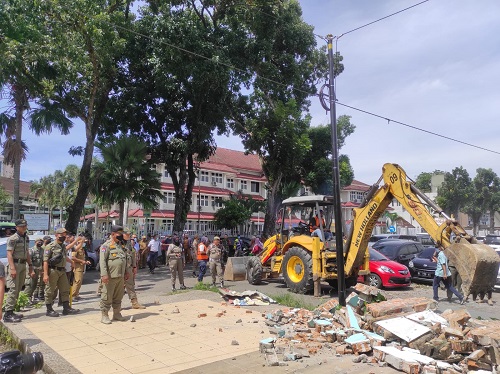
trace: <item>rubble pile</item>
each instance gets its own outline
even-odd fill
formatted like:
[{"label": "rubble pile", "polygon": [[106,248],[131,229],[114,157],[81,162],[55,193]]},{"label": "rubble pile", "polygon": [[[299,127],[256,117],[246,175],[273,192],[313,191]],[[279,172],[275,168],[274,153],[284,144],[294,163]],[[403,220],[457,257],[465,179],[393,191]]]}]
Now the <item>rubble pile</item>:
[{"label": "rubble pile", "polygon": [[362,284],[357,284],[354,291],[347,299],[347,307],[339,306],[337,300],[332,299],[312,311],[296,308],[284,308],[263,315],[271,336],[260,341],[260,352],[266,356],[267,366],[287,365],[287,361],[300,360],[325,351],[334,356],[354,354],[353,362],[364,362],[381,365],[389,365],[404,372],[412,374],[423,373],[427,374],[484,373],[496,373],[500,366],[500,321],[488,321],[472,319],[466,309],[453,311],[448,309],[440,315],[434,312],[437,304],[432,299],[420,298],[397,299],[377,302],[384,299],[379,290]]}]

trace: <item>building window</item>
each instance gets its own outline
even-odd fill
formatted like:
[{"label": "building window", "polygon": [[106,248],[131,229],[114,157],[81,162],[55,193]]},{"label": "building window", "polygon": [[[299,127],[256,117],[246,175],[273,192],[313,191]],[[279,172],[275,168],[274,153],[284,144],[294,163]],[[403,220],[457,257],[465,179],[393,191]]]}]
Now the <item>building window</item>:
[{"label": "building window", "polygon": [[208,207],[209,205],[209,196],[203,195],[197,197],[198,204],[196,205],[203,207]]},{"label": "building window", "polygon": [[203,182],[209,182],[209,173],[206,171],[201,171],[200,174],[200,181]]},{"label": "building window", "polygon": [[212,203],[212,207],[218,208],[222,208],[223,206],[223,199],[219,197],[212,197],[211,199]]},{"label": "building window", "polygon": [[251,192],[258,193],[260,193],[260,183],[258,182],[251,182]]},{"label": "building window", "polygon": [[222,182],[223,178],[222,173],[212,173],[212,184],[216,185],[218,184],[222,184]]},{"label": "building window", "polygon": [[232,189],[234,189],[234,180],[232,179],[227,179],[227,188]]},{"label": "building window", "polygon": [[240,184],[240,189],[243,190],[247,190],[247,181],[241,181]]},{"label": "building window", "polygon": [[163,194],[165,195],[164,202],[168,204],[175,204],[175,193],[173,192],[167,192]]},{"label": "building window", "polygon": [[164,170],[164,178],[168,178],[169,176],[169,174],[167,170]]},{"label": "building window", "polygon": [[350,201],[360,203],[363,201],[365,194],[364,192],[355,191],[351,191],[350,194]]}]

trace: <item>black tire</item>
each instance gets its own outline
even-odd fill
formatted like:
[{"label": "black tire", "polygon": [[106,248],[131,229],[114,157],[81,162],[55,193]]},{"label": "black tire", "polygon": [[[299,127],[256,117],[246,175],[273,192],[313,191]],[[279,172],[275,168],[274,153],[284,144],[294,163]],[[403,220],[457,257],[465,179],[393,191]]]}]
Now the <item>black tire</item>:
[{"label": "black tire", "polygon": [[246,266],[247,275],[247,279],[249,283],[253,285],[257,285],[261,283],[263,274],[263,267],[260,261],[260,257],[254,256],[250,256]]},{"label": "black tire", "polygon": [[382,288],[382,281],[380,277],[377,274],[371,273],[365,276],[365,284],[378,288]]},{"label": "black tire", "polygon": [[294,293],[304,294],[313,290],[314,288],[312,265],[312,257],[310,252],[300,247],[292,247],[285,253],[283,264],[282,271],[287,287]]}]

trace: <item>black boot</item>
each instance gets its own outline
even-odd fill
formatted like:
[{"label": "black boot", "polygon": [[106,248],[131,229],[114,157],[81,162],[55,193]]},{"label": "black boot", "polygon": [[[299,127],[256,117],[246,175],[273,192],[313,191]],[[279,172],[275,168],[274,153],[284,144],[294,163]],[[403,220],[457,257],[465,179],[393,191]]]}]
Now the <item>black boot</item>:
[{"label": "black boot", "polygon": [[6,311],[3,318],[4,322],[21,322],[21,318],[20,318],[15,315],[14,315],[13,311]]},{"label": "black boot", "polygon": [[12,313],[15,317],[20,319],[24,318],[24,315],[22,314],[14,313],[12,310]]},{"label": "black boot", "polygon": [[63,302],[63,315],[74,314],[80,313],[78,309],[74,309],[70,307],[69,302],[70,301],[65,301],[67,302]]},{"label": "black boot", "polygon": [[59,317],[59,313],[53,310],[52,304],[46,304],[46,310],[47,308],[46,315],[46,316],[55,317]]}]

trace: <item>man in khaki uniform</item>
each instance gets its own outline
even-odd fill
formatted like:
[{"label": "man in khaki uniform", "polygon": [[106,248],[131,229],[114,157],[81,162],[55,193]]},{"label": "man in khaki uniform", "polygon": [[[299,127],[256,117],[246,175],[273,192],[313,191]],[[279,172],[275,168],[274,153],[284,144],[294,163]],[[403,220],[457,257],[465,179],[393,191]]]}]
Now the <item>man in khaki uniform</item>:
[{"label": "man in khaki uniform", "polygon": [[125,251],[127,259],[127,263],[126,270],[127,278],[125,281],[125,288],[131,302],[133,309],[144,309],[147,308],[138,302],[137,297],[135,290],[135,277],[137,273],[137,258],[135,249],[132,247],[130,239],[131,234],[129,228],[124,228],[123,232],[124,244]]},{"label": "man in khaki uniform", "polygon": [[74,277],[72,289],[72,301],[78,301],[82,299],[79,295],[80,290],[83,280],[84,271],[86,266],[91,262],[86,260],[85,249],[84,251],[83,244],[86,239],[84,236],[79,236],[77,240],[77,244],[73,248],[72,259],[74,263],[74,270],[73,268]]},{"label": "man in khaki uniform", "polygon": [[147,237],[146,236],[142,236],[141,240],[139,243],[139,259],[140,257],[139,264],[139,268],[142,269],[146,267],[146,264],[149,250],[148,249]]},{"label": "man in khaki uniform", "polygon": [[209,259],[209,266],[211,274],[212,280],[212,285],[215,286],[216,284],[216,275],[219,279],[219,283],[220,287],[224,287],[223,281],[222,260],[223,254],[223,250],[220,244],[220,238],[217,236],[215,236],[213,242],[209,247],[207,252]]},{"label": "man in khaki uniform", "polygon": [[74,314],[78,313],[79,310],[71,308],[69,304],[69,297],[70,287],[65,267],[67,259],[67,252],[65,244],[66,236],[66,229],[60,228],[55,231],[56,240],[46,246],[44,252],[44,260],[43,264],[44,272],[43,280],[46,285],[45,297],[46,309],[47,307],[46,315],[52,317],[58,317],[59,313],[54,310],[52,306],[56,288],[59,290],[60,296],[63,306],[63,315]]},{"label": "man in khaki uniform", "polygon": [[103,288],[102,289],[100,307],[102,314],[101,323],[106,324],[111,324],[108,314],[110,308],[113,307],[113,315],[112,319],[116,321],[125,321],[126,319],[121,314],[121,305],[123,296],[124,282],[127,277],[126,271],[127,261],[125,252],[122,245],[123,237],[123,229],[121,226],[113,225],[111,231],[110,239],[101,246],[100,253],[100,271]]},{"label": "man in khaki uniform", "polygon": [[38,239],[33,247],[29,251],[30,256],[35,276],[31,278],[29,284],[25,287],[25,292],[33,305],[40,297],[40,287],[43,283],[43,256],[44,252],[43,245],[43,239]]},{"label": "man in khaki uniform", "polygon": [[179,237],[175,236],[173,239],[173,242],[169,247],[166,254],[167,258],[167,262],[169,266],[171,273],[172,291],[176,291],[175,282],[176,284],[176,276],[178,276],[181,290],[187,289],[185,288],[183,275],[184,263],[184,256]]},{"label": "man in khaki uniform", "polygon": [[26,274],[26,262],[28,265],[31,278],[35,276],[29,252],[29,238],[26,233],[27,229],[27,223],[23,218],[15,221],[16,228],[17,232],[9,237],[7,244],[8,274],[7,281],[8,292],[4,308],[5,312],[4,317],[4,322],[20,322],[23,316],[19,314],[14,313],[19,294],[25,282]]}]

